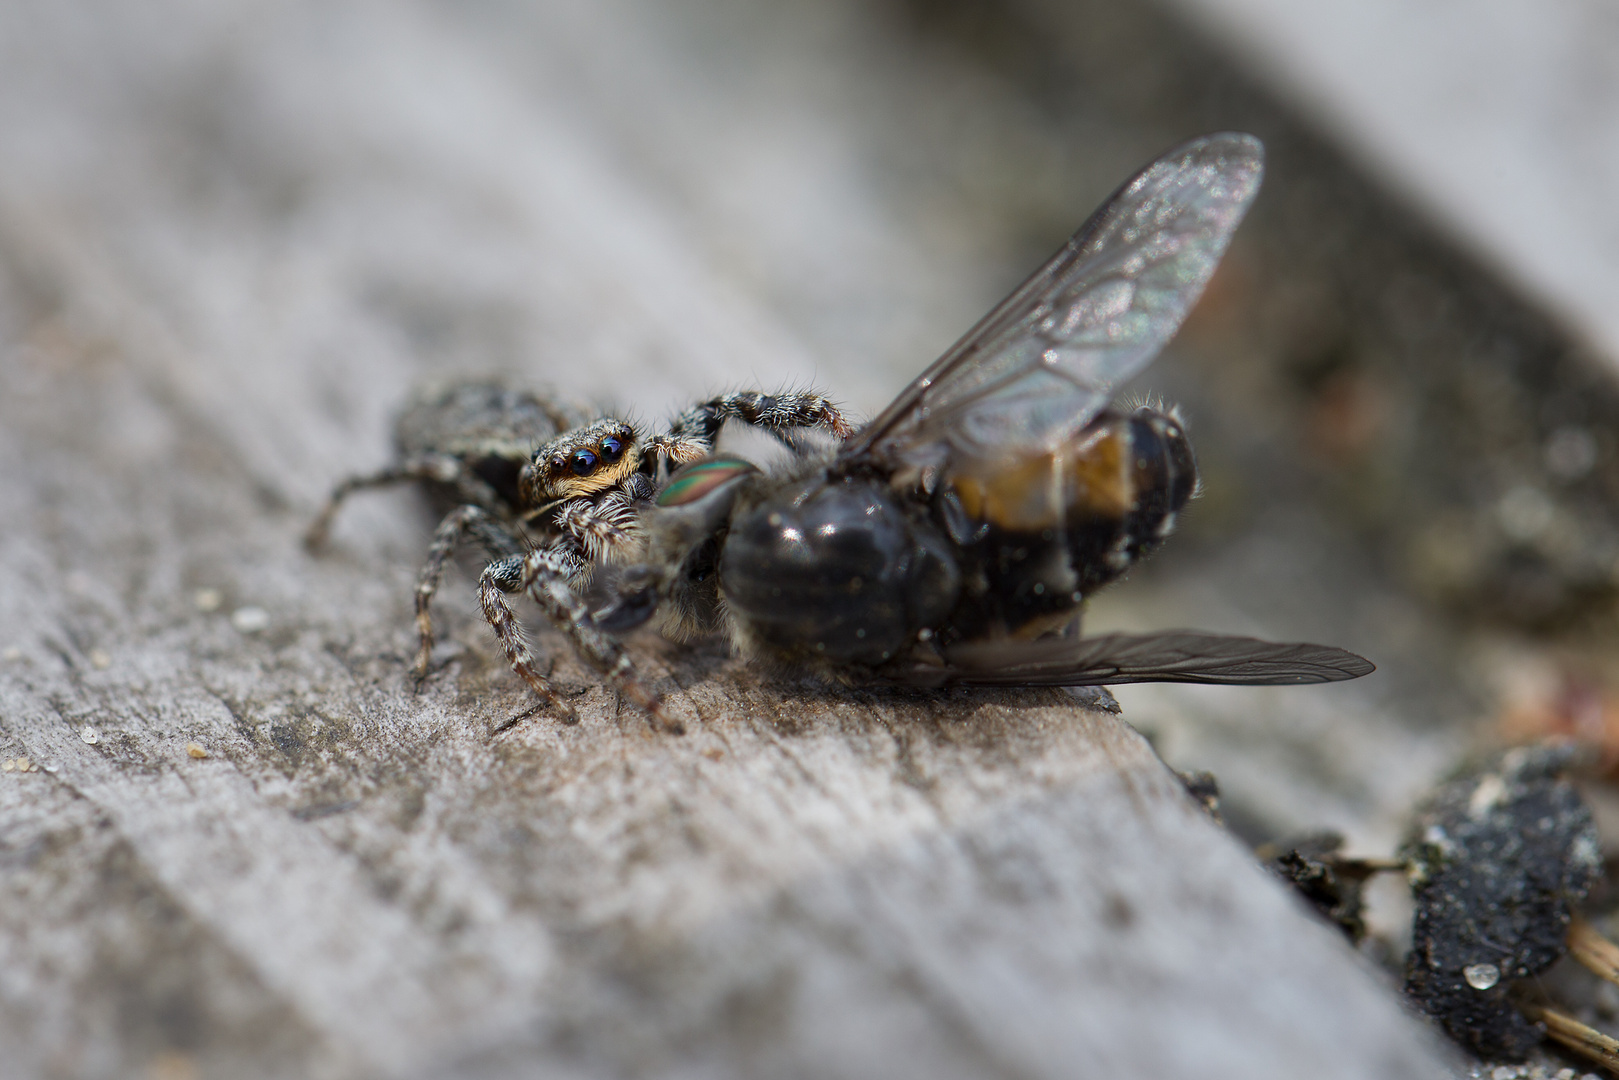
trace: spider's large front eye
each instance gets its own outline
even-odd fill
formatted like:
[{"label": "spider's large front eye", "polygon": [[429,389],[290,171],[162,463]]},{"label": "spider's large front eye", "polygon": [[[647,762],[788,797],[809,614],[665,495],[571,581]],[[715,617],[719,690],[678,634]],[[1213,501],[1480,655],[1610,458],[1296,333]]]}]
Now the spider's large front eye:
[{"label": "spider's large front eye", "polygon": [[569,463],[572,470],[578,476],[586,476],[595,469],[598,461],[597,456],[589,450],[580,450],[573,454]]},{"label": "spider's large front eye", "polygon": [[612,465],[621,459],[623,452],[623,443],[618,437],[610,435],[602,439],[598,447],[600,454],[601,460]]}]

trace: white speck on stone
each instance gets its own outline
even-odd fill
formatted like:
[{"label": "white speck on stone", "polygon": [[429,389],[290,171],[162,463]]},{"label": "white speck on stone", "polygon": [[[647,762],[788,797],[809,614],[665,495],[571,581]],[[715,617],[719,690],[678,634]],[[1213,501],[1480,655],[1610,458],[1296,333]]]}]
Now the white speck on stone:
[{"label": "white speck on stone", "polygon": [[79,734],[82,741],[87,744],[94,745],[100,743],[100,735],[92,725],[86,724],[82,726]]},{"label": "white speck on stone", "polygon": [[209,613],[217,611],[223,605],[223,596],[220,590],[216,588],[200,588],[193,595],[193,604],[198,612]]},{"label": "white speck on stone", "polygon": [[1431,824],[1425,829],[1423,838],[1424,842],[1435,847],[1443,854],[1448,854],[1454,851],[1454,844],[1443,827],[1437,824]]},{"label": "white speck on stone", "polygon": [[1596,462],[1598,451],[1596,440],[1586,428],[1571,425],[1558,428],[1547,441],[1544,448],[1544,458],[1547,469],[1554,475],[1563,479],[1576,479],[1589,473]]},{"label": "white speck on stone", "polygon": [[1463,976],[1469,986],[1481,991],[1491,989],[1499,983],[1501,975],[1499,967],[1492,963],[1481,963],[1467,966],[1463,970]]},{"label": "white speck on stone", "polygon": [[6,648],[3,652],[0,652],[0,658],[8,662],[14,662],[21,659],[23,654],[20,648],[14,646]]},{"label": "white speck on stone", "polygon": [[1509,490],[1500,500],[1496,507],[1496,514],[1499,526],[1509,539],[1522,543],[1533,541],[1545,533],[1552,524],[1556,513],[1556,507],[1545,493],[1530,485],[1518,485]]},{"label": "white speck on stone", "polygon": [[89,660],[93,667],[99,670],[104,670],[111,666],[112,660],[109,654],[100,649],[92,649],[88,656]]},{"label": "white speck on stone", "polygon": [[270,622],[269,613],[261,607],[249,605],[236,609],[230,616],[233,627],[242,633],[247,634],[260,632],[268,627]]},{"label": "white speck on stone", "polygon": [[1476,820],[1484,817],[1504,800],[1507,794],[1507,786],[1503,778],[1497,774],[1490,774],[1483,777],[1476,786],[1469,799],[1469,816]]}]

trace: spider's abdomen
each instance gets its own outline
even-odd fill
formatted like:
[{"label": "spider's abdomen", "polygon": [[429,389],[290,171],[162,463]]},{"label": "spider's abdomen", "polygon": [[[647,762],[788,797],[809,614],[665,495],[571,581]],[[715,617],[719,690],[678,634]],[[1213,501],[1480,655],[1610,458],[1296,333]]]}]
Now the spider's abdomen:
[{"label": "spider's abdomen", "polygon": [[[473,381],[427,386],[417,392],[396,423],[395,437],[400,457],[406,461],[432,455],[456,459],[499,497],[500,505],[485,507],[509,516],[523,505],[519,478],[535,446],[557,437],[571,418],[565,410],[531,392],[514,390],[494,382]],[[446,489],[439,501],[451,504],[460,502],[459,493]]]}]

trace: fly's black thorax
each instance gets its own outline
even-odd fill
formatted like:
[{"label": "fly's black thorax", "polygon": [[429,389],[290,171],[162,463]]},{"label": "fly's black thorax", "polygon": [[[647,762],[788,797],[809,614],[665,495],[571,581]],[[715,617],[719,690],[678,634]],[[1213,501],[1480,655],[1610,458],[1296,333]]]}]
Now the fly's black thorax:
[{"label": "fly's black thorax", "polygon": [[951,547],[919,506],[909,503],[879,480],[851,478],[829,481],[823,475],[787,497],[771,498],[739,510],[731,520],[720,560],[721,589],[735,631],[749,653],[781,664],[847,668],[851,666],[877,667],[907,650],[920,630],[938,624],[956,604],[960,577]]},{"label": "fly's black thorax", "polygon": [[1173,529],[1176,517],[1196,488],[1196,467],[1181,425],[1168,414],[1145,408],[1129,413],[1105,412],[1057,451],[956,462],[947,469],[931,500],[934,518],[959,551],[962,585],[960,602],[940,631],[946,641],[1006,636],[1034,636],[1069,624],[1088,595],[1122,575],[1135,561],[1154,550]]}]

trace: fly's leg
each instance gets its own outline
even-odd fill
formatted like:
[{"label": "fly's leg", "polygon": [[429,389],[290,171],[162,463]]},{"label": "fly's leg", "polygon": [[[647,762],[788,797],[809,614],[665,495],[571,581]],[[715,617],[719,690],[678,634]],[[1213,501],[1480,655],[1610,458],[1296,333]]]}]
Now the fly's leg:
[{"label": "fly's leg", "polygon": [[490,564],[480,579],[479,598],[485,615],[502,646],[511,667],[537,694],[563,711],[565,722],[576,722],[573,708],[559,697],[549,681],[539,671],[523,631],[506,599],[507,595],[527,591],[554,624],[567,636],[581,657],[604,676],[610,686],[654,718],[664,729],[679,733],[681,727],[667,716],[657,695],[646,689],[634,676],[632,662],[619,644],[596,626],[590,616],[588,605],[571,584],[583,568],[580,554],[564,545],[555,545],[520,556],[512,556]]},{"label": "fly's leg", "polygon": [[522,545],[505,525],[478,506],[466,505],[451,511],[438,525],[426,560],[419,573],[415,593],[416,620],[419,636],[419,651],[413,671],[418,682],[426,677],[434,640],[430,612],[431,602],[441,582],[446,564],[463,541],[469,537],[477,541],[492,559],[521,558]]},{"label": "fly's leg", "polygon": [[305,533],[304,542],[307,549],[314,551],[325,545],[333,517],[347,497],[357,491],[413,481],[431,481],[455,485],[463,502],[498,506],[499,496],[481,479],[467,472],[460,461],[448,455],[423,455],[372,474],[350,477],[336,486],[321,511]]}]

